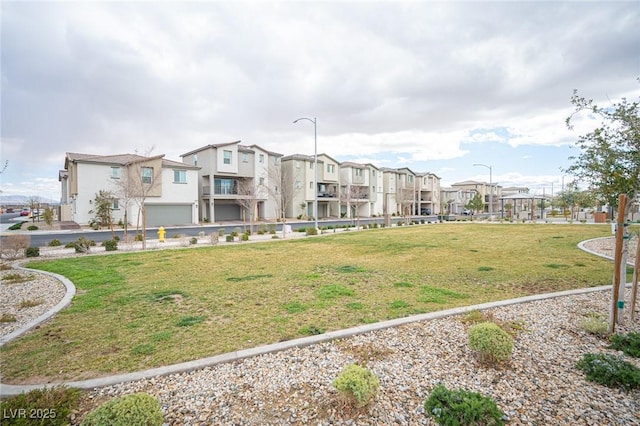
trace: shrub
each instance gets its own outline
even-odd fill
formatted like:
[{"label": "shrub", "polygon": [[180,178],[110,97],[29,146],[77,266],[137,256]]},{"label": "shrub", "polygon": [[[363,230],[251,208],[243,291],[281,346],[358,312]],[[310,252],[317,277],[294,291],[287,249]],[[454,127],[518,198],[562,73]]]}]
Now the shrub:
[{"label": "shrub", "polygon": [[587,318],[582,320],[580,323],[580,327],[587,332],[601,337],[608,335],[609,331],[608,321],[599,315],[595,314],[589,314]]},{"label": "shrub", "polygon": [[90,248],[96,244],[93,240],[90,240],[85,237],[80,237],[74,244],[75,252],[78,253],[86,253],[90,252]]},{"label": "shrub", "polygon": [[618,334],[612,335],[610,339],[611,343],[610,348],[623,351],[627,355],[632,356],[630,357],[640,358],[640,332],[635,332],[633,331],[626,334]]},{"label": "shrub", "polygon": [[163,424],[163,417],[160,405],[157,399],[150,395],[145,393],[136,393],[109,400],[88,414],[80,425],[85,426],[100,426],[104,425],[117,426],[143,425],[146,426],[159,426]]},{"label": "shrub", "polygon": [[61,245],[61,244],[60,240],[56,239],[53,240],[48,243],[49,248],[50,247],[56,247]]},{"label": "shrub", "polygon": [[142,234],[136,234],[134,238],[134,241],[143,241],[143,237]]},{"label": "shrub", "polygon": [[609,354],[601,354],[585,353],[583,357],[575,366],[586,374],[586,379],[609,387],[618,387],[627,390],[640,388],[640,369],[622,358]]},{"label": "shrub", "polygon": [[313,227],[309,227],[307,228],[306,229],[306,235],[318,235],[318,231],[317,228]]},{"label": "shrub", "polygon": [[117,241],[115,240],[106,240],[101,244],[105,247],[105,251],[116,251],[117,249]]},{"label": "shrub", "polygon": [[242,233],[241,240],[244,241],[248,241],[249,239],[249,234],[245,233],[243,235]]},{"label": "shrub", "polygon": [[27,222],[25,221],[20,221],[9,227],[8,230],[17,230],[21,229],[22,225]]},{"label": "shrub", "polygon": [[227,235],[226,238],[226,242],[233,242],[234,240],[234,236],[232,235]]},{"label": "shrub", "polygon": [[312,326],[305,326],[300,329],[300,333],[306,335],[319,335],[325,333],[325,330],[321,328],[314,325],[310,325]]},{"label": "shrub", "polygon": [[198,240],[196,237],[192,237],[190,240],[190,244],[193,245],[197,244]]},{"label": "shrub", "polygon": [[2,313],[0,316],[0,323],[3,323],[16,322],[17,320],[15,316],[15,315],[7,313]]},{"label": "shrub", "polygon": [[27,230],[30,231],[34,231],[39,229],[38,226],[34,225],[31,225],[27,227]]},{"label": "shrub", "polygon": [[485,322],[470,326],[468,333],[469,345],[471,349],[479,354],[481,361],[492,362],[500,362],[505,361],[511,358],[513,347],[513,338],[505,331],[496,324],[491,322]]},{"label": "shrub", "polygon": [[379,381],[376,375],[368,369],[355,364],[350,364],[345,367],[332,384],[341,394],[345,398],[347,402],[358,407],[362,407],[373,401],[379,390]]},{"label": "shrub", "polygon": [[222,237],[223,236],[225,235],[225,230],[223,229],[219,229],[218,232],[218,236]]},{"label": "shrub", "polygon": [[21,257],[29,246],[30,242],[30,236],[22,234],[23,235],[10,235],[4,236],[0,238],[0,254],[5,258],[9,260],[13,260]]},{"label": "shrub", "polygon": [[28,247],[25,251],[25,256],[29,258],[32,257],[39,257],[40,255],[39,247]]},{"label": "shrub", "polygon": [[[21,417],[17,416],[11,419],[3,418],[2,425],[22,425],[45,424],[49,426],[66,425],[70,423],[70,414],[77,409],[81,392],[77,389],[58,386],[44,389],[36,389],[10,398],[0,403],[0,412],[7,414],[19,410],[23,410],[27,414]],[[38,421],[29,418],[28,413],[38,414]]]},{"label": "shrub", "polygon": [[70,242],[64,245],[65,248],[75,248],[75,242]]},{"label": "shrub", "polygon": [[440,384],[433,389],[428,398],[424,403],[425,413],[434,418],[435,422],[440,425],[502,425],[505,423],[503,419],[504,415],[498,408],[494,400],[481,394],[460,389],[456,390],[449,390],[444,385]]}]

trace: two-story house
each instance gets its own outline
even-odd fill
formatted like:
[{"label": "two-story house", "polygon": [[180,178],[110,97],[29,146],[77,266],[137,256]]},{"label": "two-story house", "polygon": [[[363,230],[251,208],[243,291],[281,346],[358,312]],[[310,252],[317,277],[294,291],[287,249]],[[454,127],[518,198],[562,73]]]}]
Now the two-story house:
[{"label": "two-story house", "polygon": [[181,155],[184,163],[199,167],[198,187],[200,203],[200,218],[205,221],[249,220],[252,214],[254,219],[273,219],[277,217],[277,208],[275,200],[269,196],[268,188],[281,185],[278,181],[281,154],[274,153],[261,148],[256,145],[246,146],[237,141],[204,146]]},{"label": "two-story house", "polygon": [[440,178],[436,175],[432,173],[418,173],[416,176],[417,192],[418,190],[417,199],[416,214],[424,214],[428,215],[441,213],[440,194]]},{"label": "two-story house", "polygon": [[[499,211],[499,199],[501,196],[501,186],[494,183],[490,184],[486,182],[481,182],[470,180],[452,184],[453,189],[454,188],[469,190],[473,190],[481,195],[485,205],[484,212],[492,211],[495,213]],[[492,209],[489,208],[490,203],[492,203]]]},{"label": "two-story house", "polygon": [[66,153],[64,169],[59,172],[59,180],[61,184],[61,220],[70,220],[82,224],[89,224],[94,218],[94,201],[99,191],[108,191],[113,197],[112,211],[114,222],[126,222],[131,225],[142,225],[142,208],[146,210],[146,226],[186,225],[198,223],[197,168],[181,163],[164,159],[164,155],[150,156],[143,156],[135,154],[101,155],[74,153]]}]

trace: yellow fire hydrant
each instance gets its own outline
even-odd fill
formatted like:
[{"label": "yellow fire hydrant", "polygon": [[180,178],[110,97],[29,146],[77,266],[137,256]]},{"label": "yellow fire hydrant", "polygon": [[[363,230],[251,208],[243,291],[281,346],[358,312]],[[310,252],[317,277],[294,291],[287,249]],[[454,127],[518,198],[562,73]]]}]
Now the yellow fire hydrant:
[{"label": "yellow fire hydrant", "polygon": [[160,226],[158,230],[158,234],[159,242],[164,242],[165,240],[165,232],[166,234],[164,227]]}]

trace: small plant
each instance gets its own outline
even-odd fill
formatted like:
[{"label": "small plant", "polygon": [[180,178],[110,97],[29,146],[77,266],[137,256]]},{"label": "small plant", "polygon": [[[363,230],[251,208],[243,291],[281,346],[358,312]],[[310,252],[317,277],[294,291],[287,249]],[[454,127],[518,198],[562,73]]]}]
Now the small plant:
[{"label": "small plant", "polygon": [[219,237],[223,237],[225,234],[225,230],[223,229],[219,229],[218,231],[218,235]]},{"label": "small plant", "polygon": [[635,358],[640,358],[640,332],[632,331],[626,334],[618,334],[612,335],[610,339],[611,343],[610,348],[623,351],[625,354]]},{"label": "small plant", "polygon": [[0,239],[0,254],[5,258],[9,260],[13,260],[18,258],[22,256],[30,244],[30,236],[22,234],[23,235],[12,235],[2,236]]},{"label": "small plant", "polygon": [[199,240],[195,237],[192,237],[190,240],[190,244],[192,245],[196,245],[198,241]]},{"label": "small plant", "polygon": [[587,317],[580,322],[580,327],[587,332],[594,335],[603,337],[609,334],[608,328],[609,330],[608,322],[601,315],[590,313]]},{"label": "small plant", "polygon": [[28,247],[25,251],[25,256],[28,258],[35,257],[39,257],[40,255],[40,251],[39,247]]},{"label": "small plant", "polygon": [[28,308],[38,306],[42,304],[43,302],[42,300],[24,299],[18,304],[19,308]]},{"label": "small plant", "polygon": [[48,244],[49,247],[56,247],[61,245],[61,244],[60,240],[56,239],[52,239]]},{"label": "small plant", "polygon": [[434,418],[435,422],[439,425],[504,425],[503,414],[498,408],[494,400],[481,394],[460,389],[456,390],[449,390],[443,384],[438,384],[432,391],[424,404],[425,414]]},{"label": "small plant", "polygon": [[82,422],[80,426],[101,426],[105,425],[116,426],[142,425],[149,426],[159,426],[163,424],[163,417],[160,405],[157,399],[150,395],[145,393],[137,393],[116,398],[108,401],[89,413]]},{"label": "small plant", "polygon": [[17,223],[16,223],[8,228],[8,230],[17,230],[21,229],[22,225],[27,222],[25,221],[21,221]]},{"label": "small plant", "polygon": [[30,231],[34,231],[39,229],[38,226],[34,225],[31,225],[27,227],[27,230]]},{"label": "small plant", "polygon": [[101,244],[105,247],[105,251],[116,251],[117,249],[117,241],[115,240],[106,240]]},{"label": "small plant", "polygon": [[[25,412],[24,418],[16,416],[12,419],[3,418],[2,425],[31,425],[38,424],[50,426],[67,425],[70,423],[70,414],[78,408],[81,391],[77,389],[59,386],[43,389],[36,389],[7,399],[7,400],[0,402],[0,411],[6,415],[12,413]],[[27,417],[38,414],[38,420]]]},{"label": "small plant", "polygon": [[583,357],[576,365],[577,368],[585,373],[587,380],[595,382],[612,388],[617,387],[627,390],[640,388],[640,369],[622,358],[609,354],[601,354],[585,353]]},{"label": "small plant", "polygon": [[366,368],[355,364],[350,364],[345,367],[332,384],[341,394],[348,404],[363,407],[370,403],[375,397],[379,391],[379,381],[377,377],[373,372]]},{"label": "small plant", "polygon": [[472,350],[477,352],[481,361],[486,362],[493,363],[506,361],[511,358],[513,347],[513,337],[496,324],[491,322],[485,322],[473,325],[469,328],[468,335],[469,345]]},{"label": "small plant", "polygon": [[80,237],[74,244],[75,252],[78,253],[89,253],[92,246],[95,246],[95,242],[92,240],[90,240],[85,237]]},{"label": "small plant", "polygon": [[234,240],[234,236],[232,235],[227,235],[226,238],[226,242],[233,242]]},{"label": "small plant", "polygon": [[248,241],[249,239],[249,235],[247,233],[243,233],[245,234],[242,234],[241,239],[243,241]]},{"label": "small plant", "polygon": [[321,328],[314,325],[310,325],[312,326],[305,326],[300,329],[300,333],[306,335],[317,335],[325,333],[325,330]]},{"label": "small plant", "polygon": [[0,323],[5,323],[16,322],[17,320],[15,316],[15,315],[7,313],[2,313],[0,316]]},{"label": "small plant", "polygon": [[134,241],[143,241],[143,237],[142,234],[136,234],[134,238]]},{"label": "small plant", "polygon": [[306,228],[306,235],[310,236],[313,235],[318,235],[318,229],[314,227],[310,227]]}]

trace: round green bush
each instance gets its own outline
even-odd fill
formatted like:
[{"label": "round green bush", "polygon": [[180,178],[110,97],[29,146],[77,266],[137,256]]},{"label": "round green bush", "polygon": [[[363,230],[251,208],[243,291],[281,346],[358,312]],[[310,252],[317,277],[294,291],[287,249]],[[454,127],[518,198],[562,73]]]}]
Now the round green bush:
[{"label": "round green bush", "polygon": [[61,245],[61,244],[60,240],[56,239],[52,239],[48,244],[49,247],[56,247]]},{"label": "round green bush", "polygon": [[39,257],[40,255],[39,247],[28,247],[25,251],[26,258],[27,257]]},{"label": "round green bush", "polygon": [[117,241],[115,240],[106,240],[102,242],[102,246],[106,247],[105,248],[105,251],[116,251],[117,249]]},{"label": "round green bush", "polygon": [[163,423],[163,417],[160,405],[157,399],[146,393],[136,393],[109,400],[88,414],[82,422],[80,426],[101,426],[105,425],[114,426],[161,426]]},{"label": "round green bush", "polygon": [[360,407],[367,405],[377,394],[379,390],[379,379],[368,369],[355,364],[351,364],[346,366],[343,370],[333,382],[333,386],[337,389],[348,402]]},{"label": "round green bush", "polygon": [[32,231],[38,230],[39,229],[38,226],[34,225],[31,225],[27,227],[27,230]]},{"label": "round green bush", "polygon": [[491,362],[502,362],[510,359],[512,354],[513,346],[513,337],[496,324],[489,322],[485,322],[471,326],[468,332],[468,339],[470,348],[478,353],[482,361]]}]

